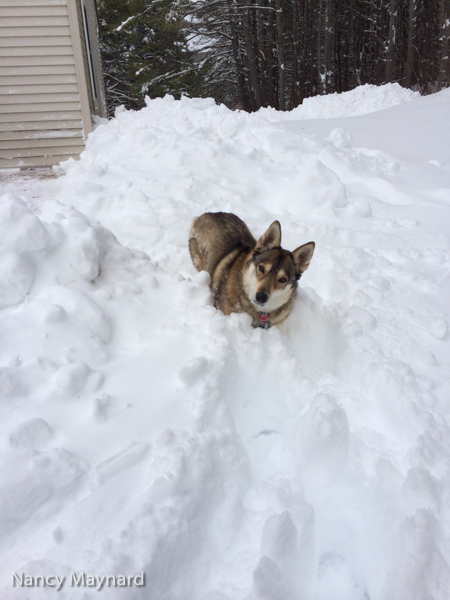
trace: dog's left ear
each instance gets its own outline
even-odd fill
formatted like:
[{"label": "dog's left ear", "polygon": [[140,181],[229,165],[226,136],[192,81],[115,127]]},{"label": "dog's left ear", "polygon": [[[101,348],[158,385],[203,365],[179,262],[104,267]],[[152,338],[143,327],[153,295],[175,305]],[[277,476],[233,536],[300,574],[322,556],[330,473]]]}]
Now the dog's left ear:
[{"label": "dog's left ear", "polygon": [[272,249],[273,248],[277,248],[281,246],[281,227],[279,221],[274,221],[265,233],[261,237],[258,241],[255,248],[255,252],[260,252]]},{"label": "dog's left ear", "polygon": [[310,242],[301,246],[292,252],[296,273],[297,279],[299,279],[302,273],[308,268],[315,249],[315,242]]}]

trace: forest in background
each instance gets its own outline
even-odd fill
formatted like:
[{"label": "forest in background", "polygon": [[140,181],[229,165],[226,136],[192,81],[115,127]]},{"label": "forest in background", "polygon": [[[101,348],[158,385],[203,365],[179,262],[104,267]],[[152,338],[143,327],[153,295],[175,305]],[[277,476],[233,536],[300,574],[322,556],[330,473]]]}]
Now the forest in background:
[{"label": "forest in background", "polygon": [[347,91],[365,83],[378,84],[395,82],[426,94],[450,86],[449,46],[450,34],[450,0],[98,0],[100,38],[107,91],[108,108],[111,115],[118,104],[134,109],[143,107],[146,94],[152,98],[171,94],[178,99],[182,96],[211,97],[229,107],[253,111],[268,105],[280,110],[292,110],[308,96]]}]

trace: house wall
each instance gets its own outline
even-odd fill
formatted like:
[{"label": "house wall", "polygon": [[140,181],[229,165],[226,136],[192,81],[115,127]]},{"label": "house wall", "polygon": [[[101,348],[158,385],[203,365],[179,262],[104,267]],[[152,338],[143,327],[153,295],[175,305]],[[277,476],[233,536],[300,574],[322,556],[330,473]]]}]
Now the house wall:
[{"label": "house wall", "polygon": [[0,168],[46,166],[52,165],[71,156],[77,158],[84,147],[84,139],[92,129],[91,113],[104,114],[104,97],[99,99],[96,106],[91,90],[91,80],[87,60],[81,0],[0,0]]}]

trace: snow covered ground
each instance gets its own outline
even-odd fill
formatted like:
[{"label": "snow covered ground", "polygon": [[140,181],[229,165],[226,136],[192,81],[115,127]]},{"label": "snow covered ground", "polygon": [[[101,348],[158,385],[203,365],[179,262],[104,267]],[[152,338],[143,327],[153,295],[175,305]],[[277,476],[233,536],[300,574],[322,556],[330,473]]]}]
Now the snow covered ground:
[{"label": "snow covered ground", "polygon": [[[443,600],[450,597],[450,303],[450,89],[422,99],[391,89],[371,89],[309,100],[310,112],[289,117],[268,110],[251,115],[231,111],[208,100],[153,100],[139,112],[123,111],[92,133],[80,161],[63,162],[59,178],[35,178],[1,173],[0,224],[0,599],[240,600]],[[301,284],[286,336],[275,328],[252,330],[248,315],[224,316],[212,307],[207,276],[194,270],[188,253],[188,230],[195,214],[230,210],[244,219],[257,237],[277,218],[281,222],[284,248],[292,249],[313,239],[317,250]],[[388,98],[387,110],[363,115],[379,107],[379,97]],[[124,579],[145,573],[145,581]]]},{"label": "snow covered ground", "polygon": [[386,109],[420,97],[420,93],[401,87],[397,82],[379,86],[368,84],[362,85],[348,92],[341,94],[335,94],[305,98],[302,104],[290,111],[280,112],[272,108],[261,108],[258,114],[263,115],[273,121],[307,119],[326,119],[367,114]]}]

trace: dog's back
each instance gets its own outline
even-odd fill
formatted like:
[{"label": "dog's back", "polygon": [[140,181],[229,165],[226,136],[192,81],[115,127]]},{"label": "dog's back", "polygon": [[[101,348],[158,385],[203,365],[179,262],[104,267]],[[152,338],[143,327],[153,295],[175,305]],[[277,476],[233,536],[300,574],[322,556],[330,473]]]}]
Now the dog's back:
[{"label": "dog's back", "polygon": [[192,260],[197,270],[205,270],[212,276],[217,266],[222,259],[236,249],[250,250],[255,247],[256,241],[245,223],[234,214],[219,212],[217,213],[206,213],[195,219],[191,227],[189,238],[189,247]]}]

